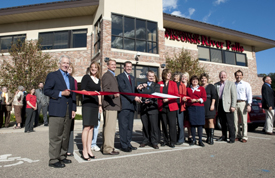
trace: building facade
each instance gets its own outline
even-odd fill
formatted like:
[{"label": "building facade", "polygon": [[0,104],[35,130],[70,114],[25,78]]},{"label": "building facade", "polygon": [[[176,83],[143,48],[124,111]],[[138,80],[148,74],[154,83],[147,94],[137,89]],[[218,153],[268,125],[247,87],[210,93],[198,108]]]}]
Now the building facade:
[{"label": "building facade", "polygon": [[221,70],[227,71],[229,80],[234,81],[234,72],[239,69],[244,72],[244,80],[250,83],[254,94],[260,94],[261,90],[262,80],[257,75],[256,52],[275,47],[275,41],[268,39],[221,27],[163,13],[162,0],[152,0],[148,1],[142,0],[78,0],[74,1],[64,1],[26,6],[4,9],[0,9],[0,40],[1,46],[0,50],[1,54],[0,59],[10,59],[8,51],[10,45],[18,39],[31,40],[41,40],[43,52],[48,53],[54,58],[58,58],[62,55],[69,55],[75,68],[75,72],[74,76],[79,83],[91,61],[97,61],[101,64],[102,74],[107,70],[106,61],[114,58],[117,62],[117,75],[123,71],[123,63],[128,60],[132,61],[134,65],[133,75],[137,78],[136,83],[143,81],[148,70],[153,70],[160,76],[163,69],[161,65],[166,63],[165,56],[172,56],[179,53],[183,48],[191,53],[192,57],[200,59],[200,64],[205,67],[210,76],[210,80],[214,82],[219,80],[218,75]]}]

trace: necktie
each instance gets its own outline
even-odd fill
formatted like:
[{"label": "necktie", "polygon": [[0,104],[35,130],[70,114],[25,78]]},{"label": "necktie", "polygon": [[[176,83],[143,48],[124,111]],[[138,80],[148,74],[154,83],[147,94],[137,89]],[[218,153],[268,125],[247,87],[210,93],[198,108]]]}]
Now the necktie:
[{"label": "necktie", "polygon": [[128,78],[131,85],[132,85],[130,75],[128,75]]}]

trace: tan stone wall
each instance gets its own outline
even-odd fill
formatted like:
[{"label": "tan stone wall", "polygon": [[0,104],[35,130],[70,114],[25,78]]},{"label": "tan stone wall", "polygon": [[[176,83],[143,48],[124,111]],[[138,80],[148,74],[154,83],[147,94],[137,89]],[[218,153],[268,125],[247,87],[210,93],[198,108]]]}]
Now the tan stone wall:
[{"label": "tan stone wall", "polygon": [[[221,64],[212,62],[200,61],[200,63],[206,70],[209,75],[211,83],[215,83],[215,82],[219,81],[219,72],[222,71],[226,71],[227,73],[228,79],[231,81],[235,81],[234,72],[238,70],[239,70],[243,71],[244,75],[244,76],[243,80],[248,82],[251,86],[253,95],[260,95],[261,93],[261,87],[263,83],[261,78],[257,76],[257,69],[255,52],[251,52],[253,53],[253,59],[247,59],[248,65],[248,67],[239,66],[235,65]],[[175,53],[178,54],[183,49],[181,48],[174,47],[168,46],[166,46],[166,55],[170,57],[173,57]],[[193,58],[198,58],[198,51],[196,50],[189,50]]]}]

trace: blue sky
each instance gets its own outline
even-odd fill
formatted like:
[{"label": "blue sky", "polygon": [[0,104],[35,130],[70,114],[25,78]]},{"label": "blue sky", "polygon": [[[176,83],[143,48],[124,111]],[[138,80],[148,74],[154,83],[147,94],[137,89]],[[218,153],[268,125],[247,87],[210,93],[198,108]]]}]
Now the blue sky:
[{"label": "blue sky", "polygon": [[[204,22],[247,33],[263,37],[270,39],[275,40],[275,22],[274,18],[275,0],[163,0],[163,9],[165,13],[181,16],[195,20]],[[275,48],[259,52],[256,53],[258,73],[275,73]],[[55,0],[10,0],[8,1],[4,1],[0,3],[0,8],[5,8],[9,7],[33,4],[57,1]]]}]

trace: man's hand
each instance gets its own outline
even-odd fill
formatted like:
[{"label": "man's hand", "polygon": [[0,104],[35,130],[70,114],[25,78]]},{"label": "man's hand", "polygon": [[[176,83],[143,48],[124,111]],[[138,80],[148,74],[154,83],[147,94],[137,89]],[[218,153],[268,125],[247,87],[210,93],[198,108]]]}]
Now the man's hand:
[{"label": "man's hand", "polygon": [[270,112],[272,109],[272,107],[269,107]]},{"label": "man's hand", "polygon": [[61,92],[61,95],[64,96],[69,96],[70,95],[70,91],[69,90],[65,90]]},{"label": "man's hand", "polygon": [[141,103],[142,103],[141,99],[140,98],[136,96],[135,99],[136,102]]},{"label": "man's hand", "polygon": [[120,96],[120,94],[118,93],[113,95],[115,96],[114,97],[116,98]]},{"label": "man's hand", "polygon": [[250,112],[251,110],[251,106],[249,104],[247,107],[247,112]]},{"label": "man's hand", "polygon": [[168,99],[163,99],[164,104],[165,103],[169,101]]},{"label": "man's hand", "polygon": [[76,115],[75,111],[72,111],[72,119],[74,119]]},{"label": "man's hand", "polygon": [[99,106],[99,112],[101,115],[102,111],[102,106]]},{"label": "man's hand", "polygon": [[236,108],[232,107],[230,108],[231,112],[234,112],[236,110],[234,109]]}]

